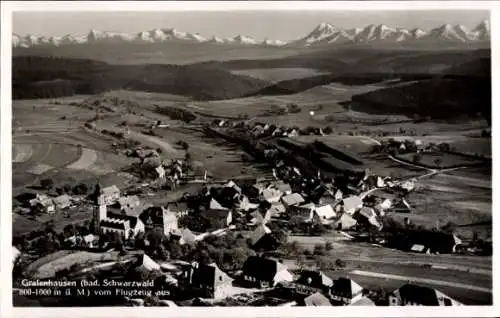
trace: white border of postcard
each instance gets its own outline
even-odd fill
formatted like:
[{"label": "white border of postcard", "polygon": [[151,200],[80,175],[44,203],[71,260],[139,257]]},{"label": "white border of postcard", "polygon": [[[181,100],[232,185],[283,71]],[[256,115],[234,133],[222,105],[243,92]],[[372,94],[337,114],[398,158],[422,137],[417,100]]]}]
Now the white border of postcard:
[{"label": "white border of postcard", "polygon": [[[171,2],[109,1],[3,1],[1,21],[1,55],[2,59],[1,70],[1,153],[0,157],[1,165],[0,173],[1,181],[0,195],[1,211],[1,260],[0,317],[68,317],[72,316],[93,317],[111,316],[130,317],[191,317],[195,316],[216,317],[285,317],[401,317],[405,316],[422,317],[496,317],[500,311],[500,299],[498,275],[493,275],[493,306],[435,307],[368,307],[316,307],[312,310],[307,307],[284,308],[276,307],[215,307],[207,308],[185,307],[162,307],[158,308],[148,307],[50,308],[12,308],[12,297],[11,274],[12,267],[11,258],[6,256],[11,254],[11,177],[11,130],[11,45],[12,11],[195,11],[268,10],[438,10],[446,9],[463,10],[479,9],[491,10],[491,22],[492,32],[491,45],[493,60],[492,65],[493,87],[493,121],[499,117],[500,85],[498,78],[500,71],[500,49],[499,45],[500,23],[500,3],[493,1],[268,1],[175,1]],[[493,269],[497,268],[499,252],[498,244],[494,244]],[[499,182],[498,170],[493,168],[494,190]],[[496,136],[493,140],[493,157],[497,158],[498,144]],[[498,230],[498,216],[493,218],[493,228]],[[493,194],[493,206],[497,206],[499,201]]]}]

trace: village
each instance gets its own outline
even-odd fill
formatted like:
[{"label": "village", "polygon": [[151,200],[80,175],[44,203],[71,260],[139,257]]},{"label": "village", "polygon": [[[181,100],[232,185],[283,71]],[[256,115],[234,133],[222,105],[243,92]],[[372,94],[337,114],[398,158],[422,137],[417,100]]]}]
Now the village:
[{"label": "village", "polygon": [[[158,296],[142,298],[120,297],[108,301],[135,306],[313,306],[461,305],[458,301],[433,288],[409,282],[391,291],[383,292],[365,287],[342,272],[346,262],[334,253],[336,240],[358,243],[413,253],[436,254],[479,254],[486,248],[462,240],[452,231],[445,228],[429,229],[415,226],[406,215],[412,214],[412,207],[404,198],[418,186],[417,178],[397,179],[372,173],[350,155],[317,141],[304,145],[293,140],[299,133],[296,129],[255,124],[230,123],[220,120],[204,125],[207,135],[226,138],[241,145],[253,157],[268,163],[273,177],[251,177],[220,180],[206,172],[201,176],[194,176],[189,152],[182,158],[162,159],[157,150],[135,144],[124,146],[117,143],[112,146],[125,155],[137,159],[127,170],[143,180],[142,184],[120,190],[120,184],[102,187],[97,181],[93,189],[79,183],[54,191],[51,180],[41,179],[38,191],[19,196],[20,209],[33,215],[58,214],[70,216],[75,209],[92,210],[92,218],[81,224],[67,225],[62,232],[54,230],[54,224],[48,224],[43,231],[14,239],[14,284],[24,277],[43,279],[57,278],[71,280],[110,277],[123,280],[136,278],[140,280],[154,279]],[[376,151],[385,152],[392,156],[397,153],[414,152],[416,157],[429,150],[418,141],[392,141],[377,147]],[[193,185],[179,199],[163,205],[144,205],[142,201],[159,191],[180,191]],[[308,248],[293,240],[297,236],[308,238],[323,237],[332,239]],[[387,216],[397,215],[404,221],[400,225]],[[324,130],[318,129],[310,134],[324,135]],[[181,140],[177,146],[188,148]],[[445,146],[431,145],[439,150]]]}]

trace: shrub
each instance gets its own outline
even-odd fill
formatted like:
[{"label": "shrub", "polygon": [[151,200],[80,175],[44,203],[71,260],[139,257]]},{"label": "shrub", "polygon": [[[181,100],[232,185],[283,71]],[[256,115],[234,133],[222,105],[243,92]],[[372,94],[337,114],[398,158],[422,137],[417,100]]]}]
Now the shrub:
[{"label": "shrub", "polygon": [[345,261],[344,261],[340,259],[336,259],[335,264],[336,266],[340,268],[344,268],[346,265]]},{"label": "shrub", "polygon": [[313,255],[323,256],[327,254],[326,253],[325,246],[322,244],[316,244],[314,247]]},{"label": "shrub", "polygon": [[50,190],[52,189],[54,185],[54,181],[52,179],[48,178],[46,179],[42,179],[40,182],[40,186],[45,189]]}]

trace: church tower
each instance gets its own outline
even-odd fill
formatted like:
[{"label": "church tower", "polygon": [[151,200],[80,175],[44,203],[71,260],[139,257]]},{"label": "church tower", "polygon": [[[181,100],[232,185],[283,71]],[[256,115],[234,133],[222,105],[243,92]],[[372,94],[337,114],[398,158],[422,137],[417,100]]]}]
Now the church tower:
[{"label": "church tower", "polygon": [[93,226],[95,234],[100,234],[100,225],[101,221],[107,218],[107,208],[105,204],[101,198],[101,188],[98,182],[95,187],[94,191],[92,195],[93,207]]}]

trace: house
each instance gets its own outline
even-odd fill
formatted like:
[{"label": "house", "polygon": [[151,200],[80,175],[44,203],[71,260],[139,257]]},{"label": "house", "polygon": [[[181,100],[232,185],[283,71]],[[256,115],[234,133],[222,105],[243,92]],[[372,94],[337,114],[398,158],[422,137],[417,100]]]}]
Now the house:
[{"label": "house", "polygon": [[319,224],[323,224],[323,225],[332,223],[333,221],[332,219],[336,217],[336,214],[333,208],[330,204],[325,205],[321,206],[316,206],[313,210],[313,214],[312,218],[314,223]]},{"label": "house", "polygon": [[359,216],[365,218],[368,223],[380,230],[382,229],[382,225],[377,219],[377,215],[373,209],[368,207],[362,207],[360,211],[359,212]]},{"label": "house", "polygon": [[100,205],[112,205],[117,202],[117,201],[120,197],[120,192],[119,188],[115,185],[113,185],[108,187],[102,188],[100,194],[97,199],[97,204]]},{"label": "house", "polygon": [[272,231],[264,224],[259,224],[261,225],[257,226],[251,234],[250,238],[252,246],[256,249],[272,249],[272,248],[276,242],[276,241],[272,235]]},{"label": "house", "polygon": [[159,206],[153,206],[145,209],[139,216],[139,218],[142,222],[145,225],[146,229],[151,229],[157,227],[163,228],[164,226],[163,216],[164,208]]},{"label": "house", "polygon": [[161,165],[155,168],[156,176],[159,179],[164,179],[166,175],[165,172],[165,170]]},{"label": "house", "polygon": [[196,241],[196,237],[189,229],[185,228],[183,229],[181,229],[177,232],[180,234],[179,237],[179,244],[182,245],[188,244],[189,245],[194,244]]},{"label": "house", "polygon": [[375,208],[379,213],[379,214],[383,215],[384,214],[386,210],[390,209],[392,206],[392,201],[389,199],[383,199],[382,201],[375,206]]},{"label": "house", "polygon": [[348,214],[347,213],[343,213],[341,217],[335,222],[335,228],[341,230],[349,230],[353,228],[357,225],[357,221]]},{"label": "house", "polygon": [[313,217],[313,212],[315,208],[315,204],[313,203],[308,203],[303,205],[297,206],[289,206],[288,211],[290,218],[300,218],[302,222],[311,222]]},{"label": "house", "polygon": [[292,193],[292,190],[290,184],[281,181],[279,182],[275,182],[275,183],[270,185],[270,187],[277,189],[277,190],[286,195],[288,195]]},{"label": "house", "polygon": [[134,195],[130,196],[120,197],[117,202],[118,206],[119,206],[120,210],[125,211],[125,213],[129,215],[134,214],[136,213],[138,208],[140,205],[140,201],[138,197],[139,196]]},{"label": "house", "polygon": [[405,198],[403,198],[397,202],[392,208],[392,212],[401,213],[411,213],[412,209],[411,205],[409,204]]},{"label": "house", "polygon": [[157,271],[161,270],[161,266],[150,258],[148,255],[144,254],[143,253],[140,257],[138,265],[136,268],[137,269],[149,271]]},{"label": "house", "polygon": [[244,211],[249,211],[257,209],[259,206],[259,204],[255,203],[251,203],[248,198],[248,197],[243,195],[240,200],[238,209]]},{"label": "house", "polygon": [[233,181],[231,180],[223,186],[226,188],[230,188],[234,189],[237,193],[241,194],[242,193],[242,189]]},{"label": "house", "polygon": [[304,301],[305,306],[332,306],[330,300],[321,293],[317,292],[305,298]]},{"label": "house", "polygon": [[401,188],[407,192],[411,192],[415,187],[415,181],[413,180],[409,180],[402,182],[400,185]]},{"label": "house", "polygon": [[56,209],[61,210],[59,209],[64,209],[70,206],[71,204],[71,198],[69,195],[65,194],[63,195],[61,195],[53,199],[54,204],[56,208]]},{"label": "house", "polygon": [[393,292],[389,296],[389,305],[392,306],[461,306],[462,304],[441,292],[435,289],[411,284],[406,284]]},{"label": "house", "polygon": [[175,213],[171,212],[167,209],[163,209],[162,214],[163,212],[162,220],[163,218],[163,232],[166,236],[170,235],[173,231],[178,229],[178,219]]},{"label": "house", "polygon": [[335,200],[342,200],[343,198],[343,194],[341,190],[339,188],[335,193],[334,198],[335,196]]},{"label": "house", "polygon": [[273,203],[279,202],[283,194],[282,192],[276,189],[268,188],[261,190],[261,195],[265,201],[266,201],[272,204]]},{"label": "house", "polygon": [[35,198],[29,201],[31,207],[38,207],[43,211],[47,213],[55,213],[55,207],[54,203],[52,199],[46,195],[37,193]]},{"label": "house", "polygon": [[333,280],[321,271],[313,271],[307,270],[302,272],[299,278],[297,279],[296,283],[303,285],[319,290],[323,290],[328,288],[333,285]]},{"label": "house", "polygon": [[293,193],[282,197],[281,200],[283,204],[286,208],[288,208],[292,206],[298,206],[305,202],[304,198],[299,194],[297,193]]},{"label": "house", "polygon": [[166,210],[174,214],[179,218],[180,217],[185,216],[189,214],[189,209],[186,203],[184,202],[168,202],[166,205]]},{"label": "house", "polygon": [[222,299],[231,295],[232,289],[232,280],[228,275],[218,268],[216,264],[202,264],[194,261],[189,268],[189,269],[184,272],[184,277],[189,288],[195,295],[199,295],[204,298]]},{"label": "house", "polygon": [[256,225],[265,224],[270,221],[271,216],[269,211],[266,212],[265,216],[263,216],[259,211],[255,211],[251,213],[250,216],[252,216],[251,223]]},{"label": "house", "polygon": [[267,287],[273,287],[282,282],[293,282],[293,276],[288,270],[286,266],[277,260],[255,256],[248,257],[243,266],[243,272],[242,277],[245,282],[250,285],[256,286],[260,288]]},{"label": "house", "polygon": [[227,208],[222,206],[215,198],[211,198],[209,205],[209,209],[214,210],[228,210]]},{"label": "house", "polygon": [[352,215],[358,210],[362,208],[363,204],[363,203],[362,199],[357,196],[351,196],[346,198],[342,200],[343,208],[344,212],[350,215]]},{"label": "house", "polygon": [[329,291],[330,298],[335,302],[345,305],[348,305],[358,300],[362,297],[363,288],[353,280],[348,278],[341,277],[333,281],[333,283]]}]

